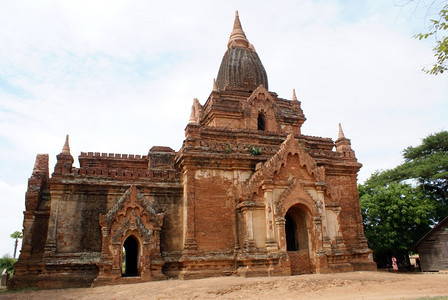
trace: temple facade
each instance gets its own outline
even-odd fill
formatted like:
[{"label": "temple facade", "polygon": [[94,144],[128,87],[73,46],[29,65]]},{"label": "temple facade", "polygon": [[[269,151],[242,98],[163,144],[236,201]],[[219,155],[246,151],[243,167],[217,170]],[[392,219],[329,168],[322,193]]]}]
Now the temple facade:
[{"label": "temple facade", "polygon": [[213,89],[203,106],[194,98],[182,148],[176,151],[168,147],[154,146],[144,155],[80,152],[78,169],[74,167],[68,137],[51,175],[47,154],[39,154],[27,186],[23,227],[23,243],[10,288],[30,287],[49,288],[75,287],[178,278],[183,279],[217,276],[273,276],[377,269],[364,235],[357,186],[357,174],[361,166],[340,126],[338,140],[302,135],[301,128],[306,119],[294,92],[291,100],[283,99],[268,89],[268,77],[257,53],[246,37],[236,12],[234,26]]}]

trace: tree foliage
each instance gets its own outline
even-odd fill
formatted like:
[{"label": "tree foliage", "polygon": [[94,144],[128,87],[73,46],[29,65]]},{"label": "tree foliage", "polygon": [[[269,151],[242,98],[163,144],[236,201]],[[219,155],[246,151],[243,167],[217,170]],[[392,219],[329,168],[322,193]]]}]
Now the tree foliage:
[{"label": "tree foliage", "polygon": [[425,39],[431,37],[435,38],[436,45],[433,49],[434,55],[436,59],[436,63],[429,69],[424,69],[427,73],[436,75],[441,74],[448,69],[447,61],[448,57],[448,38],[447,34],[448,30],[448,4],[446,4],[446,1],[442,1],[445,3],[441,9],[438,14],[438,18],[429,20],[431,24],[428,32],[418,34],[414,36],[420,40]]},{"label": "tree foliage", "polygon": [[10,235],[11,238],[16,239],[21,239],[23,237],[23,233],[19,231],[16,231]]},{"label": "tree foliage", "polygon": [[14,253],[13,258],[17,257],[16,256],[17,249],[18,243],[18,239],[22,239],[23,237],[23,233],[19,231],[16,231],[9,236],[14,239],[15,239]]},{"label": "tree foliage", "polygon": [[398,256],[404,253],[430,229],[431,221],[431,215],[434,211],[434,205],[419,189],[413,188],[410,184],[392,183],[387,186],[377,186],[367,192],[363,190],[361,198],[361,206],[366,237],[372,250],[378,255],[384,254]]},{"label": "tree foliage", "polygon": [[17,260],[13,258],[5,256],[1,258],[0,259],[0,273],[4,270],[2,269],[7,269],[8,273],[12,275],[14,270],[14,264]]},{"label": "tree foliage", "polygon": [[363,185],[359,185],[359,191],[366,237],[372,250],[377,254],[398,255],[398,253],[407,253],[412,246],[428,231],[433,224],[441,220],[448,215],[448,205],[447,201],[448,187],[448,131],[444,131],[427,136],[418,147],[407,147],[403,152],[404,163],[392,169],[374,173]]},{"label": "tree foliage", "polygon": [[378,186],[386,186],[393,182],[404,182],[409,181],[417,188],[421,190],[425,196],[430,198],[434,201],[435,211],[433,219],[438,222],[448,215],[448,131],[442,131],[442,132],[431,134],[422,140],[422,144],[416,147],[409,146],[403,152],[404,163],[392,169],[374,173],[364,184],[365,188],[372,188]]}]

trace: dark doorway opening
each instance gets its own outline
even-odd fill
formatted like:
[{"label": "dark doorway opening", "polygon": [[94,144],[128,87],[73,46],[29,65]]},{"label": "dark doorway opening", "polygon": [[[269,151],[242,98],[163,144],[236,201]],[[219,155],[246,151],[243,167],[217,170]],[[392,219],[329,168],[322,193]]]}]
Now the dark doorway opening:
[{"label": "dark doorway opening", "polygon": [[287,246],[287,251],[298,251],[308,249],[308,236],[307,219],[307,215],[305,211],[299,206],[292,206],[288,211],[285,216],[285,231]]},{"label": "dark doorway opening", "polygon": [[285,229],[287,245],[287,251],[298,251],[299,247],[298,246],[298,242],[296,238],[296,224],[288,212],[285,217],[286,221],[285,225]]},{"label": "dark doorway opening", "polygon": [[262,130],[264,131],[265,129],[266,121],[264,116],[261,112],[258,116],[257,123],[258,127],[257,125],[258,130]]},{"label": "dark doorway opening", "polygon": [[122,259],[123,263],[122,274],[123,277],[134,276],[139,276],[138,267],[138,249],[139,247],[137,239],[133,236],[129,236],[125,241],[123,245],[123,255]]}]

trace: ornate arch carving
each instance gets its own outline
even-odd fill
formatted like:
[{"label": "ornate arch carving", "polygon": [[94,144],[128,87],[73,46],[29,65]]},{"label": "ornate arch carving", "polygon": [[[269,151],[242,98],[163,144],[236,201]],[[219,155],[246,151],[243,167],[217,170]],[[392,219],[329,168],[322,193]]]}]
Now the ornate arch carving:
[{"label": "ornate arch carving", "polygon": [[281,145],[277,153],[264,163],[262,165],[251,177],[246,185],[243,185],[240,189],[240,199],[245,200],[250,199],[257,193],[259,189],[265,181],[274,181],[274,175],[280,171],[280,169],[286,166],[288,155],[297,155],[298,157],[300,166],[304,169],[314,182],[325,182],[325,172],[324,167],[319,167],[315,161],[303,148],[300,142],[296,141],[293,134],[289,134],[286,139]]},{"label": "ornate arch carving", "polygon": [[311,195],[306,191],[304,187],[296,177],[290,184],[288,188],[281,194],[277,201],[274,201],[275,208],[275,212],[278,216],[283,217],[291,206],[298,204],[305,206],[309,211],[312,216],[318,215],[317,206],[315,201]]},{"label": "ornate arch carving", "polygon": [[160,233],[164,215],[163,213],[157,213],[154,207],[154,201],[148,201],[137,189],[133,184],[124,194],[111,210],[104,214],[99,214],[99,221],[102,232],[102,249],[101,258],[102,264],[99,264],[100,272],[100,276],[114,278],[121,277],[121,272],[122,248],[124,240],[130,235],[135,236],[141,244],[141,252],[139,260],[139,272],[142,277],[152,277],[154,271],[160,272],[163,263],[160,252]]}]

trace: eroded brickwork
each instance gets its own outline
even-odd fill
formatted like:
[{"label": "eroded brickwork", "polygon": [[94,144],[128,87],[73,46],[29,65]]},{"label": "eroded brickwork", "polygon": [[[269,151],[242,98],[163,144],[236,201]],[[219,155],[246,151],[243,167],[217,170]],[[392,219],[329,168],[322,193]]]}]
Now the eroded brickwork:
[{"label": "eroded brickwork", "polygon": [[204,106],[194,99],[183,145],[177,152],[168,147],[155,146],[145,155],[82,152],[78,157],[80,168],[75,168],[67,139],[53,172],[49,178],[48,155],[39,155],[27,188],[23,244],[11,287],[18,288],[33,286],[40,288],[72,287],[176,278],[182,279],[229,275],[246,276],[268,276],[375,269],[364,235],[357,191],[357,173],[361,166],[341,128],[337,140],[303,135],[300,128],[306,119],[294,92],[292,100],[282,99],[275,93],[267,90],[267,75],[254,49],[247,40],[236,15],[235,26],[217,80]]}]

